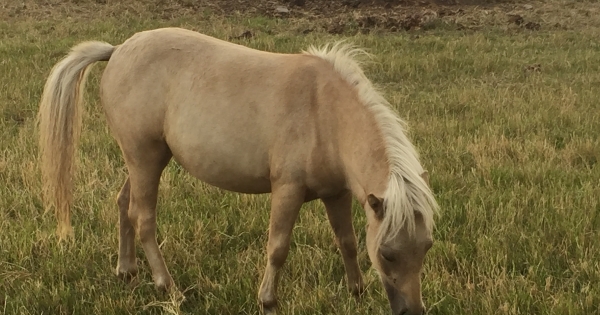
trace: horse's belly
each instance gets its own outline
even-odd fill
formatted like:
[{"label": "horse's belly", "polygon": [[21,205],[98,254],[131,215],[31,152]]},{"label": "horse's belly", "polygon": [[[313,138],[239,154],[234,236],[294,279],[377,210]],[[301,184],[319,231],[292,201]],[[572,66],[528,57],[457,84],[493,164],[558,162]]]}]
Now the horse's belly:
[{"label": "horse's belly", "polygon": [[244,193],[268,193],[271,189],[268,152],[268,146],[256,136],[259,136],[251,130],[242,133],[243,128],[239,129],[231,129],[224,127],[232,124],[204,121],[191,127],[169,132],[166,139],[176,161],[193,176],[211,185],[227,190]]},{"label": "horse's belly", "polygon": [[182,165],[190,174],[202,181],[219,188],[236,192],[254,194],[267,193],[271,191],[271,184],[267,173],[262,176],[248,172],[243,169],[227,166],[221,163],[213,163],[202,161],[197,161],[200,162],[191,165],[183,164]]}]

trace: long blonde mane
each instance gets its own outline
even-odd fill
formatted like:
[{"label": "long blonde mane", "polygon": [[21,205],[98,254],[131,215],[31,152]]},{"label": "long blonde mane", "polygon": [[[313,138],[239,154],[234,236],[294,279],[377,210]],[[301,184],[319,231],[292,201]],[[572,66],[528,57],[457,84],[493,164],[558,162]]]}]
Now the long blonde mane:
[{"label": "long blonde mane", "polygon": [[365,75],[356,57],[360,55],[369,55],[363,50],[339,42],[332,45],[326,45],[320,48],[312,46],[302,53],[317,56],[331,63],[336,71],[342,75],[348,83],[356,88],[361,101],[373,114],[383,135],[390,169],[390,174],[386,191],[384,195],[384,216],[377,238],[378,243],[384,242],[396,236],[406,224],[408,229],[409,235],[413,235],[415,230],[415,211],[420,212],[429,231],[433,230],[434,220],[434,215],[437,211],[438,207],[432,192],[427,184],[421,176],[424,170],[419,161],[419,155],[405,134],[406,125],[391,108],[389,102],[382,96]]}]

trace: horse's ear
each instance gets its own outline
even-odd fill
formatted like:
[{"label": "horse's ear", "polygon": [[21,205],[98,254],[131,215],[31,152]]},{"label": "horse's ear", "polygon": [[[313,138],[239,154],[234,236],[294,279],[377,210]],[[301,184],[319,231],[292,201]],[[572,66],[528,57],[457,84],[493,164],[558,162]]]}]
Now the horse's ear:
[{"label": "horse's ear", "polygon": [[420,175],[429,187],[430,184],[429,181],[429,174],[427,170],[423,170],[425,171]]},{"label": "horse's ear", "polygon": [[368,203],[371,208],[375,213],[375,214],[378,219],[382,219],[383,217],[384,212],[383,205],[383,199],[379,198],[372,194],[369,194],[367,200],[368,198]]}]

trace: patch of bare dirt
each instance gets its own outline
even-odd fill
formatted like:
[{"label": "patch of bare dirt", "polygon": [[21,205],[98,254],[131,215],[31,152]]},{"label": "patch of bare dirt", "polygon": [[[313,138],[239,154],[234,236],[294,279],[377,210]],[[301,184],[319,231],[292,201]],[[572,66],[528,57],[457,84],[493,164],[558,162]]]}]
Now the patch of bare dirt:
[{"label": "patch of bare dirt", "polygon": [[[600,3],[592,2],[583,3],[564,0],[552,0],[532,2],[525,0],[338,0],[84,0],[61,0],[0,0],[0,18],[7,21],[24,18],[38,19],[67,18],[92,18],[102,16],[119,16],[126,12],[142,17],[163,19],[167,20],[185,16],[202,17],[208,15],[231,16],[264,16],[273,18],[302,20],[310,22],[311,27],[300,31],[306,33],[319,29],[336,34],[351,32],[368,32],[373,30],[388,31],[405,31],[438,28],[477,30],[485,26],[493,25],[515,30],[534,31],[546,28],[572,29],[579,27],[600,26]],[[245,33],[242,37],[253,36]]]},{"label": "patch of bare dirt", "polygon": [[[269,0],[247,1],[217,0],[207,2],[197,1],[192,4],[197,10],[207,6],[222,15],[241,14],[259,14],[265,16],[280,18],[302,18],[311,20],[326,30],[331,33],[343,33],[351,29],[357,29],[364,32],[374,29],[393,31],[404,31],[422,28],[434,27],[443,19],[458,28],[464,28],[469,27],[454,22],[452,16],[464,16],[473,11],[497,7],[501,5],[507,8],[515,5],[515,1],[489,0],[283,0],[275,1]],[[182,3],[188,0],[177,0]]]}]

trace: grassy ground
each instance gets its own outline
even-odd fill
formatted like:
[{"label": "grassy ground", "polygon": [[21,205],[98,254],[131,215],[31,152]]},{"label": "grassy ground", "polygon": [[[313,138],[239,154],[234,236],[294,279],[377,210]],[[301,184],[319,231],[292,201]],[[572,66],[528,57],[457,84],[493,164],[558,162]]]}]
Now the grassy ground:
[{"label": "grassy ground", "polygon": [[[207,13],[158,18],[128,11],[101,18],[90,14],[78,19],[77,8],[38,16],[16,14],[0,23],[0,262],[0,314],[257,314],[256,294],[263,268],[268,216],[268,196],[252,196],[229,193],[201,184],[172,163],[163,174],[159,205],[159,236],[168,266],[185,297],[156,294],[141,248],[139,284],[127,287],[114,276],[117,248],[117,210],[114,199],[127,174],[119,150],[109,134],[97,100],[99,75],[104,65],[97,65],[89,81],[74,212],[75,243],[59,247],[54,236],[55,221],[50,213],[44,214],[41,204],[34,117],[44,81],[52,65],[81,40],[96,39],[118,44],[137,31],[164,26],[181,26],[226,39],[250,29],[255,37],[233,41],[255,48],[281,52],[296,52],[313,43],[322,43],[348,37],[377,56],[365,69],[412,128],[411,135],[431,176],[432,185],[442,209],[435,234],[436,242],[426,260],[423,293],[431,314],[600,314],[600,168],[597,163],[600,156],[600,89],[600,22],[584,14],[599,7],[592,3],[574,7],[560,5],[555,11],[583,18],[564,21],[566,27],[543,27],[538,31],[495,25],[473,30],[458,30],[440,22],[425,30],[411,32],[331,35],[320,31],[303,34],[300,26],[309,22],[253,17],[216,17]],[[366,297],[356,302],[346,290],[342,260],[336,248],[322,207],[318,202],[306,204],[294,232],[294,241],[280,284],[281,314],[387,314],[388,305],[380,284],[369,264],[364,244],[364,216],[360,207],[355,207],[355,223],[360,243],[360,259],[368,286]]]}]

